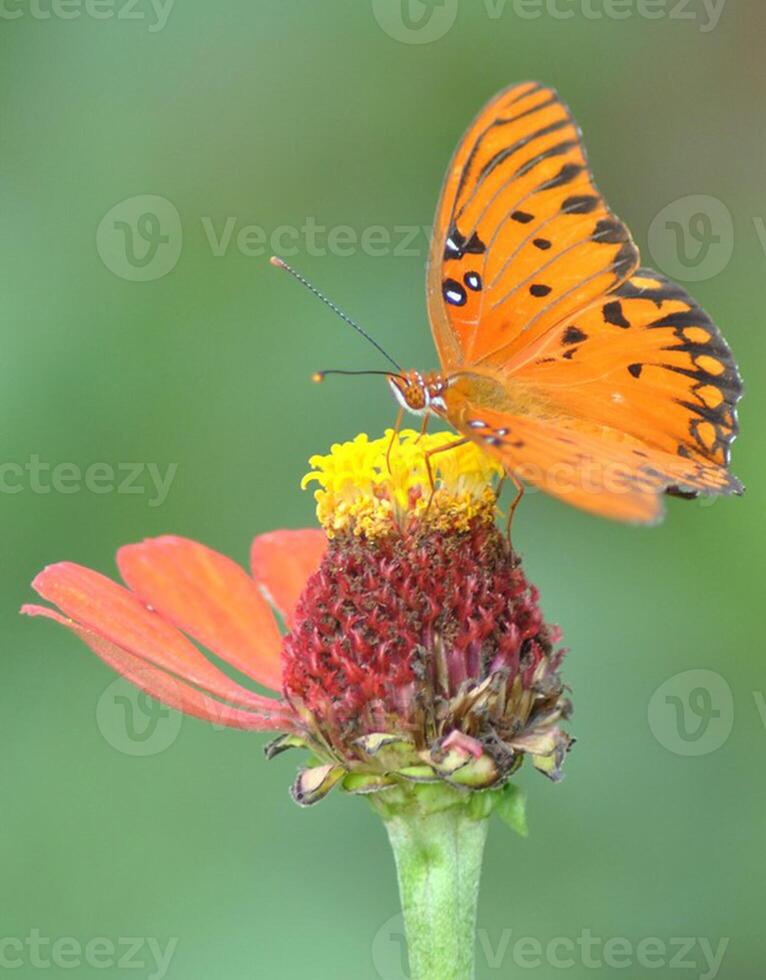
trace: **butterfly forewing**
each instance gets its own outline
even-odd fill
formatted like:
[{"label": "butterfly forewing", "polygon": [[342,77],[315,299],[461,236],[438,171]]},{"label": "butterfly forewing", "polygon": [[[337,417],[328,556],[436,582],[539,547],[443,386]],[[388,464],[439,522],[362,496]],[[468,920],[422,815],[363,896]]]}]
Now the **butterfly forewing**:
[{"label": "butterfly forewing", "polygon": [[450,371],[467,364],[509,365],[517,352],[527,347],[550,328],[623,282],[638,266],[638,254],[624,225],[607,209],[590,176],[579,128],[553,89],[526,82],[503,92],[488,104],[468,131],[451,164],[438,207],[428,273],[429,312],[436,341],[445,367]]}]

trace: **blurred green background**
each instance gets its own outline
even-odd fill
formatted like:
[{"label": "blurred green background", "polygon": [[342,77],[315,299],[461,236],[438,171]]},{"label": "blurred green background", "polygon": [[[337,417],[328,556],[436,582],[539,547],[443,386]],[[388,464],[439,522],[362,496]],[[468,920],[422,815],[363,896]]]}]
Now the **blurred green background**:
[{"label": "blurred green background", "polygon": [[[61,629],[17,617],[33,576],[44,564],[67,558],[112,574],[118,545],[167,531],[194,537],[244,562],[255,532],[312,523],[312,499],[297,487],[309,455],[362,430],[378,433],[394,419],[393,403],[379,378],[309,384],[317,367],[380,367],[376,353],[265,260],[272,245],[361,321],[407,366],[436,367],[422,296],[426,238],[403,231],[429,225],[446,163],[465,126],[486,99],[511,81],[537,77],[558,87],[582,124],[600,188],[633,231],[647,261],[681,277],[722,326],[739,359],[747,386],[733,468],[750,488],[745,498],[704,504],[671,501],[667,522],[652,531],[611,525],[530,493],[514,530],[549,617],[564,626],[578,742],[559,787],[526,770],[532,835],[524,842],[497,824],[490,835],[480,910],[479,977],[667,976],[753,978],[763,969],[763,749],[766,739],[762,637],[764,492],[765,332],[762,326],[765,254],[763,5],[587,0],[480,2],[249,0],[178,0],[171,8],[124,0],[5,0],[0,15],[2,282],[0,363],[2,582],[0,975],[102,977],[396,979],[404,976],[393,865],[381,825],[364,803],[335,795],[313,811],[301,812],[287,797],[296,759],[262,760],[262,737],[220,730],[123,698],[107,668]],[[155,966],[152,942],[173,954],[166,969]],[[725,951],[719,967],[707,966],[705,946]],[[589,936],[619,941],[580,953]],[[548,945],[558,937],[577,945],[571,966],[566,949]],[[171,478],[166,494],[150,474]]]}]

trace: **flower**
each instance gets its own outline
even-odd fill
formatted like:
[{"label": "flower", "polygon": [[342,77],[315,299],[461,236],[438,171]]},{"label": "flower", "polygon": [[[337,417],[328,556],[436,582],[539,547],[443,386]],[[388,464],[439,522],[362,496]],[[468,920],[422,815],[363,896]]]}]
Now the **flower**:
[{"label": "flower", "polygon": [[[317,515],[324,530],[279,531],[256,537],[251,550],[252,575],[224,556],[187,538],[165,536],[120,548],[116,561],[126,587],[69,561],[47,567],[32,583],[37,592],[56,608],[26,604],[23,613],[51,618],[72,630],[104,661],[147,693],[186,713],[232,727],[283,733],[266,749],[269,758],[292,746],[310,749],[313,763],[296,778],[292,796],[303,805],[314,803],[338,783],[348,792],[403,798],[422,783],[443,787],[451,795],[504,787],[527,754],[537,768],[556,780],[571,741],[559,724],[571,711],[559,673],[558,631],[544,623],[536,589],[527,582],[518,559],[494,523],[500,467],[472,443],[457,444],[449,432],[422,437],[410,430],[371,441],[365,434],[313,458],[303,486],[316,482]],[[244,677],[281,695],[267,698],[220,670],[192,641],[200,644]],[[287,631],[281,635],[273,610],[280,613]]]}]

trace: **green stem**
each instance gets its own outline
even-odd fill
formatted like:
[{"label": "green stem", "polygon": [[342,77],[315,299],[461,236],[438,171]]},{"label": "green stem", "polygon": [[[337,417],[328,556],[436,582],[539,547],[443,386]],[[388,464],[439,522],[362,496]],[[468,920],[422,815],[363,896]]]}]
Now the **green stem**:
[{"label": "green stem", "polygon": [[429,812],[415,808],[387,814],[385,820],[390,841],[395,854],[409,956],[411,980],[473,980],[476,916],[483,851],[489,822],[484,816],[476,820],[463,805],[451,807]]}]

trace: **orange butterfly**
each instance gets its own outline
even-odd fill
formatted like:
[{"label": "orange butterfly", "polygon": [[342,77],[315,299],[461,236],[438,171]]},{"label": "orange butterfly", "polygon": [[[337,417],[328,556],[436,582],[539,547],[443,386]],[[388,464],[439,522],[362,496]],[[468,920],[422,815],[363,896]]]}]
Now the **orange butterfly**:
[{"label": "orange butterfly", "polygon": [[487,104],[467,132],[450,164],[437,211],[427,276],[428,312],[441,363],[440,373],[390,372],[389,381],[402,410],[445,418],[459,433],[498,457],[521,493],[522,480],[587,511],[619,520],[648,523],[662,518],[664,492],[683,496],[742,493],[742,485],[727,470],[730,445],[737,433],[736,406],[743,389],[730,349],[711,320],[680,287],[654,272],[639,268],[639,254],[627,228],[609,209],[592,182],[578,125],[553,89],[532,82],[507,88]]}]

